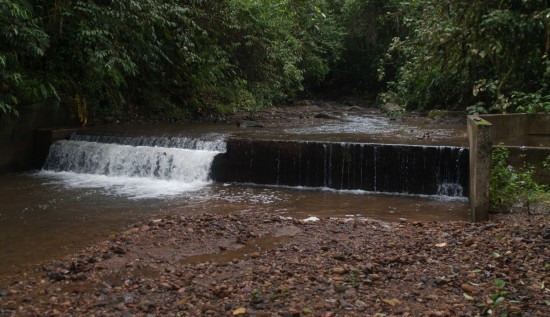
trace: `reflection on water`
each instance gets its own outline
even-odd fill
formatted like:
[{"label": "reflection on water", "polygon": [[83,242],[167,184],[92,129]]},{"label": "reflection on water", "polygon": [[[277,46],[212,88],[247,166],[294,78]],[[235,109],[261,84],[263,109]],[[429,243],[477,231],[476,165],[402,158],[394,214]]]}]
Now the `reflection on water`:
[{"label": "reflection on water", "polygon": [[436,221],[468,220],[468,208],[464,199],[455,199],[383,195],[372,195],[361,192],[344,192],[315,189],[304,189],[227,184],[212,184],[193,192],[180,192],[170,197],[134,199],[123,192],[112,191],[107,187],[87,186],[69,187],[57,177],[46,174],[20,174],[0,176],[0,264],[0,275],[24,270],[25,266],[68,253],[107,236],[123,226],[162,215],[184,214],[188,215],[206,212],[227,213],[235,211],[268,212],[302,219],[311,216],[324,217],[344,217],[349,215],[369,217],[395,222],[400,219]]}]

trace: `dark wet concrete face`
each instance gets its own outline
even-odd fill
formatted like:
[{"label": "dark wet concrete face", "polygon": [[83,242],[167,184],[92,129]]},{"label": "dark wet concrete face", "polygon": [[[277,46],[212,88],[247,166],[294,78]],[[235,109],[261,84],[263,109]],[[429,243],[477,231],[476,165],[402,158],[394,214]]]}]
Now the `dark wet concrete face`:
[{"label": "dark wet concrete face", "polygon": [[227,152],[216,156],[213,163],[211,174],[214,180],[222,182],[232,182],[328,188],[342,190],[363,190],[371,192],[455,196],[468,196],[468,149],[456,147],[339,143],[274,141],[266,141],[242,139],[230,139],[227,144]]},{"label": "dark wet concrete face", "polygon": [[402,218],[423,221],[448,221],[468,219],[468,207],[464,199],[427,198],[379,195],[370,195],[363,192],[346,192],[236,185],[213,184],[195,192],[185,193],[171,198],[155,199],[131,199],[110,194],[103,189],[70,189],[47,178],[38,178],[28,175],[8,175],[0,178],[0,228],[0,275],[22,271],[29,265],[66,254],[97,240],[103,239],[123,227],[144,219],[153,219],[161,215],[190,215],[208,212],[219,213],[228,213],[236,211],[267,212],[282,216],[302,219],[314,216],[321,218],[332,217],[369,217],[389,221],[398,221]]}]

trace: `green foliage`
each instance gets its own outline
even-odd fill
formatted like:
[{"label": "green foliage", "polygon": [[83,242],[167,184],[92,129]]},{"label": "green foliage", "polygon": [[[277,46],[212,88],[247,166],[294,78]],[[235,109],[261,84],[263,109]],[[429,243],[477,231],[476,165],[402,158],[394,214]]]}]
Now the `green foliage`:
[{"label": "green foliage", "polygon": [[337,58],[341,48],[341,32],[336,24],[327,1],[282,0],[278,1],[258,0],[179,0],[29,1],[0,0],[0,109],[4,112],[16,112],[16,105],[21,102],[36,102],[54,96],[72,107],[83,125],[88,121],[88,117],[115,116],[119,117],[138,112],[152,118],[171,119],[244,109],[251,110],[282,100],[303,89],[303,84],[321,81],[329,70],[329,60]]},{"label": "green foliage", "polygon": [[[517,170],[509,164],[509,150],[503,146],[498,146],[493,150],[492,157],[492,162],[490,178],[490,197],[491,210],[499,212],[511,210],[512,206],[518,203],[528,203],[531,196],[539,192],[543,192],[547,190],[545,186],[538,184],[533,178],[535,170],[533,166],[528,164],[524,164],[521,170]],[[550,164],[545,161],[542,166]]]},{"label": "green foliage", "polygon": [[[494,283],[495,290],[490,294],[486,304],[483,305],[484,307],[482,315],[488,315],[492,314],[496,310],[503,311],[507,310],[508,301],[507,296],[509,292],[505,290],[506,282],[502,280],[495,280]],[[507,316],[507,314],[501,314],[501,315]]]},{"label": "green foliage", "polygon": [[390,83],[390,88],[404,99],[409,109],[423,109],[440,108],[463,109],[471,105],[470,112],[482,113],[481,108],[493,112],[547,112],[550,95],[549,81],[550,77],[550,11],[546,0],[520,1],[510,0],[464,1],[430,0],[426,1],[401,1],[399,11],[403,16],[403,22],[410,32],[406,35],[395,39],[390,46],[388,60],[400,64],[396,80]]},{"label": "green foliage", "polygon": [[40,99],[44,99],[56,95],[53,87],[37,78],[32,76],[32,69],[34,60],[42,56],[49,45],[49,37],[33,17],[31,5],[25,1],[0,0],[0,113],[18,115],[18,105],[23,102],[31,104]]},{"label": "green foliage", "polygon": [[399,35],[402,30],[400,13],[398,12],[399,4],[403,0],[340,0],[333,2],[334,6],[339,8],[338,21],[345,31],[343,38],[344,50],[340,59],[335,62],[330,75],[328,84],[334,90],[338,90],[343,94],[376,94],[385,88],[385,83],[379,79],[378,69],[383,77],[392,78],[396,67],[391,63],[384,64],[382,59],[386,52],[389,45],[394,37]]},{"label": "green foliage", "polygon": [[389,89],[385,96],[393,96],[411,109],[449,108],[466,109],[471,113],[500,112],[550,112],[550,10],[545,0],[519,1],[512,0],[460,1],[346,0],[150,0],[54,1],[0,0],[0,114],[15,114],[25,105],[33,105],[49,99],[59,99],[70,107],[84,125],[90,117],[115,116],[119,118],[137,113],[156,119],[171,119],[231,112],[241,109],[253,111],[276,102],[284,102],[306,89],[319,88],[337,90],[344,94],[370,94]]}]

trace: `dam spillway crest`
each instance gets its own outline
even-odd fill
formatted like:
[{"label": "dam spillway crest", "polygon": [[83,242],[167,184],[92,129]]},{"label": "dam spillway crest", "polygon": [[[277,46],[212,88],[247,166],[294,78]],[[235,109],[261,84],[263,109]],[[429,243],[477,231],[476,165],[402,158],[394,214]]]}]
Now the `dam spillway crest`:
[{"label": "dam spillway crest", "polygon": [[[257,140],[234,138],[227,139],[222,135],[204,138],[160,137],[139,137],[75,134],[68,140],[57,141],[53,144],[43,169],[45,173],[57,173],[79,186],[100,186],[105,183],[117,192],[138,198],[155,196],[162,187],[162,196],[198,189],[213,181],[227,183],[245,183],[299,187],[326,188],[338,190],[357,190],[369,192],[398,194],[463,197],[468,194],[468,150],[460,147],[355,143]],[[154,195],[147,192],[148,188],[157,188]]]}]

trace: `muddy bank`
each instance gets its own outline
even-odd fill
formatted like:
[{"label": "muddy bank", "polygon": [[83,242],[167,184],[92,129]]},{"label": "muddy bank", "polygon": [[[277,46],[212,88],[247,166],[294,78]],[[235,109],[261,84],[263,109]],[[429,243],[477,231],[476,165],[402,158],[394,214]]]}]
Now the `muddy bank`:
[{"label": "muddy bank", "polygon": [[549,256],[550,228],[548,216],[532,216],[524,215],[498,216],[488,223],[478,224],[463,222],[386,222],[364,218],[334,219],[307,221],[285,218],[268,213],[248,211],[222,215],[207,214],[195,216],[168,217],[135,224],[111,238],[70,256],[44,265],[26,274],[3,279],[0,283],[0,316],[314,316],[361,316],[379,314],[389,315],[472,316],[494,312],[535,316],[548,316],[550,300]]}]

